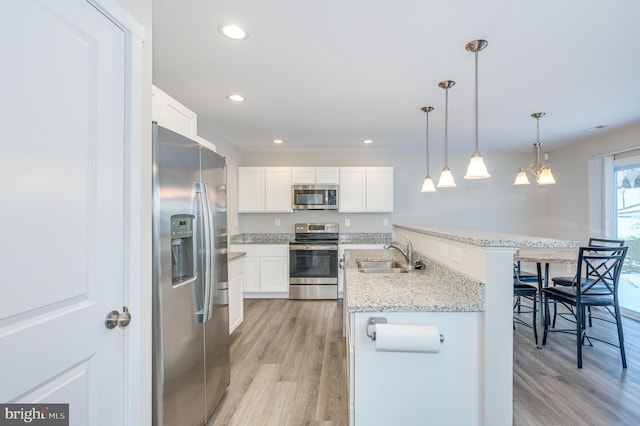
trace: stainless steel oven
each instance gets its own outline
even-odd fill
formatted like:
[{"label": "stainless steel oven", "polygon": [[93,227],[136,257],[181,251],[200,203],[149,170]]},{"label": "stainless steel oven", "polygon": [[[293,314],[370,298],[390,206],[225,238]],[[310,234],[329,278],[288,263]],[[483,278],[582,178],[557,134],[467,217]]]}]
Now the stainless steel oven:
[{"label": "stainless steel oven", "polygon": [[338,299],[338,224],[316,224],[295,224],[295,241],[289,243],[289,263],[290,267],[289,282],[289,299]]}]

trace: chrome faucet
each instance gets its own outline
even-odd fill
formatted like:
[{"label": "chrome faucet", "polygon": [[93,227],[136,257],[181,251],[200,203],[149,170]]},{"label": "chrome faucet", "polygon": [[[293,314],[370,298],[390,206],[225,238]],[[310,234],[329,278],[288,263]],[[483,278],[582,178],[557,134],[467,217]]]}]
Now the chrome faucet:
[{"label": "chrome faucet", "polygon": [[413,266],[413,250],[412,243],[409,241],[407,245],[406,251],[397,245],[392,243],[393,244],[386,244],[383,249],[386,249],[393,248],[398,250],[404,257],[407,260],[409,269],[411,270]]}]

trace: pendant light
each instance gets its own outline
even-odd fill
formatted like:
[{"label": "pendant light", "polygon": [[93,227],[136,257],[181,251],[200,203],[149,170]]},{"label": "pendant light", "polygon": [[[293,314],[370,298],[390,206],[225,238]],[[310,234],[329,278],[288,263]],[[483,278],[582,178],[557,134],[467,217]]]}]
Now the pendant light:
[{"label": "pendant light", "polygon": [[442,171],[438,182],[437,187],[441,188],[454,187],[456,186],[452,173],[448,166],[448,89],[455,85],[455,81],[447,80],[439,83],[439,87],[445,89],[445,165]]},{"label": "pendant light", "polygon": [[478,150],[478,52],[484,49],[489,43],[485,40],[475,40],[466,44],[466,50],[475,53],[475,150],[470,160],[464,179],[481,179],[488,178],[491,176],[488,171],[483,159]]},{"label": "pendant light", "polygon": [[434,185],[433,180],[430,175],[429,160],[429,113],[435,108],[431,106],[426,106],[420,109],[426,113],[426,167],[427,173],[422,185],[421,192],[436,192],[436,189]]},{"label": "pendant light", "polygon": [[536,125],[537,129],[536,142],[533,144],[535,152],[534,162],[525,168],[520,168],[513,185],[522,185],[530,183],[526,172],[527,170],[534,174],[536,181],[539,185],[547,185],[556,183],[550,168],[549,165],[541,164],[540,159],[540,152],[541,144],[539,140],[539,119],[546,114],[542,112],[531,114],[531,117],[535,118],[537,123]]}]

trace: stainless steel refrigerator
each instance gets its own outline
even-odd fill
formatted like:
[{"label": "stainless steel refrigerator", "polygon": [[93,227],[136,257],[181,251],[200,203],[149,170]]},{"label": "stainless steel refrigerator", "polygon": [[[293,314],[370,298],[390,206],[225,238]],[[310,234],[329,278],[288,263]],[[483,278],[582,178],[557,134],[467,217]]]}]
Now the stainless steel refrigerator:
[{"label": "stainless steel refrigerator", "polygon": [[224,158],[192,140],[153,123],[153,349],[153,424],[159,426],[181,426],[204,425],[221,399],[230,381],[226,212],[226,162]]}]

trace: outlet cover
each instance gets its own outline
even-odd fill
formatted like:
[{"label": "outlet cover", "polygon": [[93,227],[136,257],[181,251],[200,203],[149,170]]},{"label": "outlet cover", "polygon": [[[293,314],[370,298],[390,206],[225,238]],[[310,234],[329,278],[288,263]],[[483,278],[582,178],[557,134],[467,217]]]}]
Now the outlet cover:
[{"label": "outlet cover", "polygon": [[345,227],[349,227],[350,225],[350,219],[346,218],[344,224],[345,222]]},{"label": "outlet cover", "polygon": [[275,225],[276,227],[280,227],[281,225],[281,223],[280,218],[276,218],[275,221]]},{"label": "outlet cover", "polygon": [[451,252],[451,258],[454,262],[461,263],[461,251],[462,251],[460,247],[452,247]]},{"label": "outlet cover", "polygon": [[388,226],[389,224],[388,218],[383,218],[383,226]]}]

